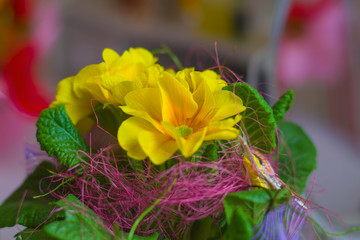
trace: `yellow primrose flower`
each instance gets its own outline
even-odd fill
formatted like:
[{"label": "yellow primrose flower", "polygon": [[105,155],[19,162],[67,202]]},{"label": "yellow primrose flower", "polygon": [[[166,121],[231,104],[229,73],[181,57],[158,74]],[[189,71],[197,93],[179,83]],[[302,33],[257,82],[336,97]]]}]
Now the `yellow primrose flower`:
[{"label": "yellow primrose flower", "polygon": [[53,102],[50,107],[54,107],[65,103],[65,109],[75,125],[82,119],[92,113],[91,100],[96,100],[103,103],[111,103],[117,105],[124,105],[124,96],[129,92],[138,88],[155,86],[155,76],[163,71],[163,67],[154,63],[158,60],[148,50],[141,48],[132,48],[124,52],[121,56],[113,50],[107,48],[103,52],[104,63],[90,65],[84,68],[75,76],[63,80],[58,84],[56,94],[56,101]]},{"label": "yellow primrose flower", "polygon": [[148,156],[153,163],[162,164],[168,159],[179,149],[185,157],[190,157],[198,150],[204,141],[215,140],[228,140],[236,138],[240,132],[234,126],[242,117],[237,114],[245,110],[241,99],[230,91],[220,90],[227,84],[213,71],[198,72],[191,69],[184,69],[175,75],[164,72],[157,82],[158,88],[138,89],[127,94],[124,98],[126,105],[121,107],[123,111],[132,116],[123,122],[118,131],[118,138],[120,146],[127,151],[129,157],[140,160],[144,159]]}]

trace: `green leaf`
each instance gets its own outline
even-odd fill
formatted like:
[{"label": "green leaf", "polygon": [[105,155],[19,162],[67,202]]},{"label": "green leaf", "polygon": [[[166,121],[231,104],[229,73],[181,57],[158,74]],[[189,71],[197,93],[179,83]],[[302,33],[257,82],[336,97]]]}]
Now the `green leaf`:
[{"label": "green leaf", "polygon": [[[154,233],[148,236],[142,236],[134,235],[133,240],[157,240],[158,238],[158,234],[159,233],[155,232]],[[128,236],[127,232],[124,236],[128,237],[126,236]]]},{"label": "green leaf", "polygon": [[[103,107],[95,109],[95,112],[98,120],[98,124],[116,138],[117,138],[117,135],[118,129],[122,122],[129,118],[130,116],[123,112],[122,109],[112,104],[108,103],[103,105]],[[95,116],[93,116],[95,121],[97,121],[96,120]]]},{"label": "green leaf", "polygon": [[64,199],[57,201],[55,204],[65,210],[65,220],[53,222],[44,226],[45,232],[51,236],[61,240],[66,240],[70,239],[74,240],[91,239],[102,239],[106,240],[110,239],[114,239],[114,237],[108,230],[105,226],[103,222],[98,218],[92,210],[87,207],[80,201],[74,196],[70,194]]},{"label": "green leaf", "polygon": [[[150,235],[146,236],[142,236],[134,235],[132,239],[135,240],[157,240],[158,238],[158,234],[159,233],[155,232]],[[121,239],[128,239],[129,234],[127,233],[121,232],[121,231],[119,232],[115,235]]]},{"label": "green leaf", "polygon": [[[157,232],[155,232],[147,236],[141,236],[135,235],[133,236],[133,240],[157,240],[159,235]],[[114,225],[113,228],[114,233],[118,238],[123,239],[128,239],[129,235],[129,233],[122,232],[119,228],[118,225]],[[164,240],[166,240],[165,238]]]},{"label": "green leaf", "polygon": [[279,130],[283,133],[284,137],[280,142],[279,149],[279,154],[278,158],[279,164],[279,178],[287,184],[292,186],[296,190],[300,193],[306,186],[307,180],[312,171],[316,169],[316,149],[310,139],[302,129],[297,125],[291,122],[281,121],[279,124]]},{"label": "green leaf", "polygon": [[[65,220],[53,222],[44,226],[44,229],[47,234],[60,240],[81,240],[85,239],[89,240],[92,239],[96,240],[127,239],[130,234],[120,231],[119,229],[115,224],[113,229],[115,236],[108,230],[104,223],[91,209],[86,206],[78,199],[73,195],[69,194],[66,198],[53,203],[65,210]],[[157,232],[145,237],[134,235],[132,240],[156,240],[158,236]]]},{"label": "green leaf", "polygon": [[233,209],[235,210],[231,213],[231,217],[228,218],[228,225],[226,230],[224,234],[221,238],[221,239],[228,240],[246,240],[250,239],[253,235],[252,227],[250,222],[249,222],[248,218],[241,208],[237,208],[239,209]]},{"label": "green leaf", "polygon": [[279,190],[266,190],[262,189],[256,190],[242,191],[228,194],[223,201],[224,208],[228,226],[223,239],[250,239],[253,234],[252,230],[256,225],[262,221],[267,210],[274,208],[280,204],[288,201],[291,195],[287,189]]},{"label": "green leaf", "polygon": [[243,116],[242,121],[244,125],[246,131],[250,139],[250,145],[257,147],[265,152],[272,152],[276,144],[276,136],[275,132],[276,126],[276,122],[271,108],[266,102],[256,89],[245,83],[239,82],[223,88],[224,90],[235,91],[235,94],[241,98],[245,107],[247,108],[241,115]]},{"label": "green leaf", "polygon": [[217,143],[213,143],[208,145],[207,145],[204,150],[203,156],[208,159],[216,161],[219,157],[218,153],[219,149],[219,145]]},{"label": "green leaf", "polygon": [[274,116],[276,122],[283,119],[285,115],[286,112],[291,108],[294,97],[294,93],[293,90],[290,90],[288,91],[280,97],[280,99],[274,104],[272,108]]},{"label": "green leaf", "polygon": [[78,150],[82,150],[89,153],[89,148],[66,113],[64,105],[61,105],[55,108],[49,108],[42,111],[37,122],[37,134],[36,134],[38,142],[40,143],[41,149],[47,152],[49,156],[55,155],[60,162],[61,163],[70,167],[71,167],[81,162],[77,154]]},{"label": "green leaf", "polygon": [[[39,190],[39,183],[42,178],[42,185],[47,187],[48,180],[44,178],[50,175],[47,169],[54,169],[54,166],[48,162],[42,162],[36,169],[23,183],[0,207],[0,216],[5,216],[0,218],[0,227],[8,227],[13,226],[17,223],[32,228],[36,228],[41,224],[49,217],[48,221],[58,220],[64,218],[64,212],[56,212],[51,215],[50,214],[54,207],[47,204],[55,200],[51,195],[37,199],[33,199],[33,197],[41,194]],[[22,199],[25,192],[26,194],[22,203]],[[18,211],[19,211],[19,215],[17,221],[16,220]]]},{"label": "green leaf", "polygon": [[200,219],[194,222],[190,225],[188,225],[188,226],[183,237],[182,236],[182,240],[190,240],[203,239],[205,240],[210,239],[217,239],[219,234],[219,227],[215,225],[213,219],[210,217],[205,217],[207,218]]},{"label": "green leaf", "polygon": [[[257,190],[242,191],[228,194],[225,198],[223,202],[227,219],[228,221],[231,216],[232,212],[236,209],[241,208],[244,213],[249,217],[249,221],[253,227],[254,226],[261,221],[267,209],[267,207],[271,202],[272,200],[276,198],[276,205],[280,204],[287,201],[289,193],[286,189],[278,191],[279,190],[270,190],[261,189]],[[272,208],[276,206],[274,205]]]},{"label": "green leaf", "polygon": [[31,228],[28,228],[16,234],[17,240],[42,240],[46,239],[47,240],[57,240],[57,238],[54,238],[48,235],[45,231],[41,229],[37,229],[35,230]]}]

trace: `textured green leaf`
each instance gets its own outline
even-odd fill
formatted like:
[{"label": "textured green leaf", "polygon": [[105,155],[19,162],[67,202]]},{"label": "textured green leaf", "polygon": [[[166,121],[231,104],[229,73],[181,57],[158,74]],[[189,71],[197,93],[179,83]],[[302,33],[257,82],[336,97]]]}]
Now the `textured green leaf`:
[{"label": "textured green leaf", "polygon": [[276,122],[271,108],[266,102],[256,89],[245,83],[239,82],[223,88],[223,89],[236,92],[234,93],[241,98],[245,107],[247,108],[241,115],[243,116],[242,121],[244,125],[246,131],[250,139],[250,145],[255,146],[262,150],[266,152],[272,152],[276,144],[276,136],[275,132],[276,126]]},{"label": "textured green leaf", "polygon": [[114,237],[106,228],[101,220],[96,216],[94,212],[87,207],[74,196],[70,194],[64,199],[60,200],[54,203],[65,210],[65,220],[53,222],[44,226],[44,229],[46,233],[61,240],[66,240],[70,239],[74,240],[93,239],[102,239],[106,240],[110,239],[114,239]]},{"label": "textured green leaf", "polygon": [[310,139],[302,129],[297,125],[293,123],[289,122],[281,121],[279,125],[280,130],[284,136],[282,140],[280,140],[278,161],[279,159],[279,176],[286,184],[290,185],[296,189],[299,193],[306,187],[307,179],[313,170],[316,169],[316,149]]},{"label": "textured green leaf", "polygon": [[274,116],[276,122],[283,119],[285,115],[286,112],[291,108],[294,97],[294,93],[293,90],[289,90],[281,96],[279,100],[274,104],[272,108]]},{"label": "textured green leaf", "polygon": [[37,124],[37,134],[36,134],[38,142],[40,143],[41,149],[47,152],[49,156],[55,155],[60,162],[61,163],[70,167],[71,167],[81,162],[77,154],[78,150],[82,150],[88,153],[89,149],[82,136],[78,132],[76,128],[68,116],[65,110],[64,105],[61,105],[55,108],[50,108],[43,110],[39,117]]},{"label": "textured green leaf", "polygon": [[44,230],[40,229],[36,229],[36,230],[29,228],[26,229],[20,232],[16,235],[17,238],[15,239],[20,240],[57,240],[57,238],[54,238],[48,235]]},{"label": "textured green leaf", "polygon": [[[46,170],[50,169],[54,170],[54,166],[48,162],[42,162],[37,168],[23,183],[0,207],[0,216],[0,227],[9,227],[14,225],[17,223],[32,228],[36,228],[49,217],[48,221],[51,221],[64,218],[64,212],[59,212],[53,213],[50,217],[50,212],[55,208],[47,203],[54,201],[55,199],[49,195],[45,197],[37,199],[33,199],[33,197],[41,194],[39,190],[39,183],[42,178],[42,186],[47,186],[49,180],[43,179],[51,174]],[[18,211],[20,212],[16,223],[16,219]],[[23,203],[22,199],[25,193],[26,193]]]}]

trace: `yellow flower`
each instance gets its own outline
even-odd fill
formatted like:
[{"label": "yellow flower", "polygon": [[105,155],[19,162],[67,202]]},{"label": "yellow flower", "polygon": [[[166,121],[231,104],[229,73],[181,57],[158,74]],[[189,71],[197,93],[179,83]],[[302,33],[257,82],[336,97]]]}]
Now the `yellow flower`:
[{"label": "yellow flower", "polygon": [[[158,88],[153,88],[139,89],[131,92],[125,96],[125,106],[121,107],[123,111],[132,116],[123,122],[118,131],[118,139],[120,144],[127,152],[129,157],[140,160],[144,159],[148,156],[153,163],[157,164],[161,164],[168,159],[179,149],[185,157],[189,157],[195,153],[200,147],[204,141],[215,140],[227,140],[236,138],[240,132],[233,126],[242,118],[238,114],[246,109],[243,105],[241,99],[229,91],[221,90],[226,84],[217,74],[212,71],[198,72],[191,69],[184,69],[175,75],[164,72],[157,82]],[[232,118],[235,114],[236,118]]]},{"label": "yellow flower", "polygon": [[130,91],[144,87],[151,87],[156,85],[154,82],[155,76],[163,71],[163,67],[154,63],[158,60],[148,50],[141,48],[132,48],[124,52],[121,56],[111,49],[104,49],[103,54],[104,62],[87,66],[80,71],[76,76],[70,77],[63,80],[58,84],[56,94],[56,101],[53,102],[50,107],[54,107],[65,103],[65,108],[73,123],[76,124],[83,119],[92,113],[91,100],[95,100],[104,103],[111,103],[117,105],[124,105],[124,96]]}]

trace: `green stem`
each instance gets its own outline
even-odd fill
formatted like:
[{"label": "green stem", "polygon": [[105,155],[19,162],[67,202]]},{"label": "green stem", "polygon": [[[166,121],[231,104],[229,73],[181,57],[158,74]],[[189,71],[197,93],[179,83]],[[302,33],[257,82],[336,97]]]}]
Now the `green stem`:
[{"label": "green stem", "polygon": [[327,236],[341,236],[349,234],[355,232],[360,231],[360,227],[356,227],[345,231],[339,232],[326,232],[315,220],[310,218],[311,219],[309,219],[311,223],[322,235]]},{"label": "green stem", "polygon": [[350,233],[360,231],[360,227],[356,227],[345,231],[332,233],[333,232],[326,232],[327,235],[334,236],[339,236],[346,235]]},{"label": "green stem", "polygon": [[67,183],[75,179],[77,177],[73,177],[69,178],[65,181],[58,185],[57,187],[50,191],[44,194],[32,197],[35,199],[47,196],[48,195],[53,192],[54,192],[62,186]]},{"label": "green stem", "polygon": [[160,202],[171,189],[174,184],[175,184],[177,179],[175,179],[168,189],[165,192],[162,196],[158,199],[149,207],[139,216],[132,227],[130,232],[128,236],[128,240],[132,240],[137,227],[144,217]]},{"label": "green stem", "polygon": [[170,48],[163,44],[161,48],[160,49],[156,49],[151,52],[154,54],[167,54],[175,64],[179,70],[182,70],[184,68],[181,62],[177,56],[175,54]]}]

